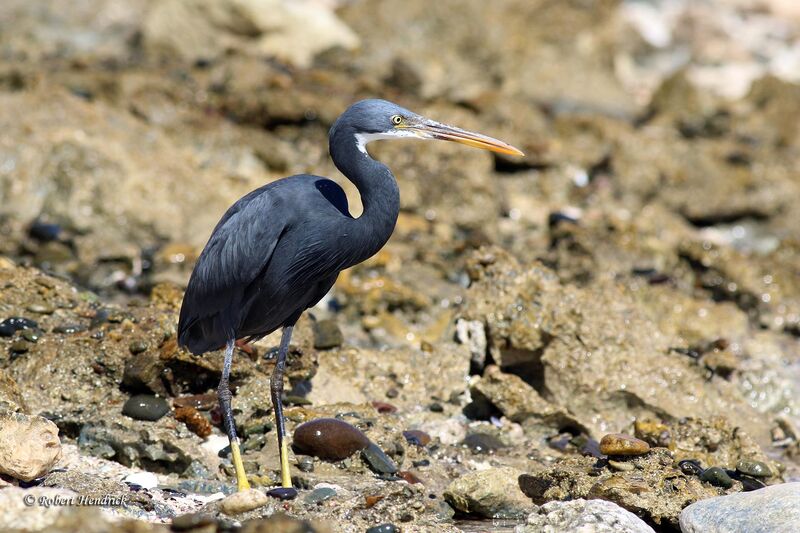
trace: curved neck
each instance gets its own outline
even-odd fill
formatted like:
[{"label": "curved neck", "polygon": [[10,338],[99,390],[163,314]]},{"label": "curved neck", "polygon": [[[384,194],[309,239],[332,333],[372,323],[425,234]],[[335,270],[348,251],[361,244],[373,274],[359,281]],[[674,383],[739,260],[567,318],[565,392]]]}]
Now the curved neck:
[{"label": "curved neck", "polygon": [[388,167],[370,157],[351,129],[337,129],[330,137],[329,144],[330,154],[335,165],[358,189],[363,207],[363,213],[359,218],[353,219],[354,235],[362,245],[352,263],[356,264],[377,253],[388,240],[394,229],[400,209],[399,189],[394,176]]}]

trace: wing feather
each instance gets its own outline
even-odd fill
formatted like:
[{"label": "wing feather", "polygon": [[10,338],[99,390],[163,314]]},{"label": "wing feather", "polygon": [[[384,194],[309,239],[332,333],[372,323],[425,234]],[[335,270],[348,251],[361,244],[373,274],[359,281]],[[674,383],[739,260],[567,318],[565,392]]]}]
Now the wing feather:
[{"label": "wing feather", "polygon": [[271,194],[269,185],[252,192],[241,199],[229,209],[217,225],[196,264],[190,279],[181,308],[178,331],[180,344],[192,347],[194,339],[193,326],[200,325],[200,336],[205,338],[202,344],[226,342],[221,336],[229,336],[234,333],[240,319],[240,306],[245,299],[245,290],[267,266],[278,243],[287,226],[286,217],[275,217],[270,214],[281,213],[281,197],[276,194]]}]

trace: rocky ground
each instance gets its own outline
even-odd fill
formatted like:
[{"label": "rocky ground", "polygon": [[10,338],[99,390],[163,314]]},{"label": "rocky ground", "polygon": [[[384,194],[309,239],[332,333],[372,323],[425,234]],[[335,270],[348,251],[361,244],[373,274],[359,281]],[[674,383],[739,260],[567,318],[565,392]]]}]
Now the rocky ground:
[{"label": "rocky ground", "polygon": [[[500,2],[316,0],[290,6],[281,0],[77,1],[66,11],[49,2],[6,0],[0,10],[0,518],[3,530],[92,531],[563,531],[584,526],[599,531],[714,531],[719,513],[730,513],[745,530],[758,509],[790,521],[800,489],[800,382],[800,78],[800,14],[791,0],[661,2],[510,0]],[[190,269],[216,221],[234,200],[263,183],[301,171],[336,177],[360,211],[357,193],[328,160],[326,134],[335,117],[356,99],[376,96],[396,101],[422,114],[507,140],[528,154],[520,160],[434,143],[377,143],[371,151],[397,174],[403,207],[395,233],[383,252],[340,276],[331,294],[299,322],[291,347],[286,396],[295,500],[281,501],[262,494],[278,482],[278,456],[268,389],[276,335],[237,350],[231,383],[253,501],[230,499],[235,482],[214,393],[221,369],[221,353],[195,357],[176,347],[177,314]],[[309,442],[303,423],[319,424],[323,443]]]}]

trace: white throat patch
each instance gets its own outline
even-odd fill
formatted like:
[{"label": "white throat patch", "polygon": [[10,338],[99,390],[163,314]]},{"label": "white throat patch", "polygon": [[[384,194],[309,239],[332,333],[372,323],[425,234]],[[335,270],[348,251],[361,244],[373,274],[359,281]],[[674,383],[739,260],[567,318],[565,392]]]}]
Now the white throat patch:
[{"label": "white throat patch", "polygon": [[366,146],[369,142],[382,139],[405,138],[420,138],[413,131],[405,130],[395,130],[391,132],[367,133],[359,133],[355,134],[356,141],[356,145],[359,151],[368,156]]}]

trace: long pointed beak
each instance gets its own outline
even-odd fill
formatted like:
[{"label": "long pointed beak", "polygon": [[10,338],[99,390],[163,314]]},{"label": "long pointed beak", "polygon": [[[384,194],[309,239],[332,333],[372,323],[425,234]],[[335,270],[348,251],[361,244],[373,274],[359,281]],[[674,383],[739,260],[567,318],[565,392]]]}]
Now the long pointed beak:
[{"label": "long pointed beak", "polygon": [[424,138],[451,141],[486,150],[509,155],[524,156],[522,151],[500,140],[487,136],[430,120],[424,119],[418,123],[409,125],[408,128],[412,130],[420,136]]}]

